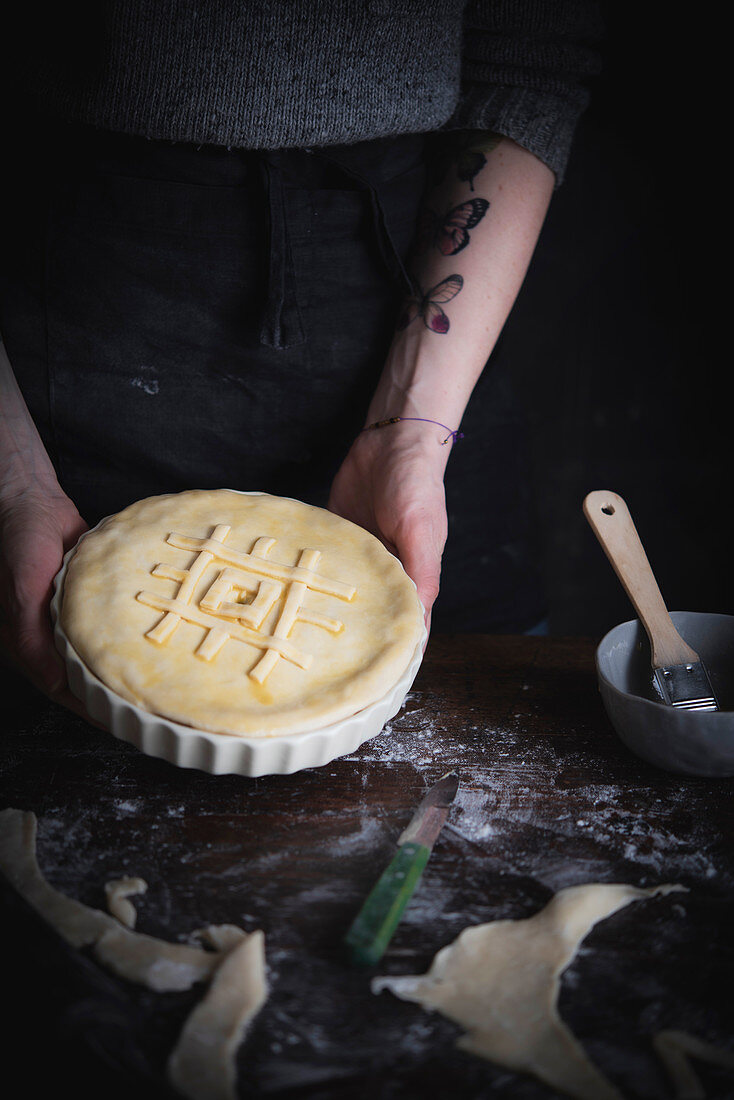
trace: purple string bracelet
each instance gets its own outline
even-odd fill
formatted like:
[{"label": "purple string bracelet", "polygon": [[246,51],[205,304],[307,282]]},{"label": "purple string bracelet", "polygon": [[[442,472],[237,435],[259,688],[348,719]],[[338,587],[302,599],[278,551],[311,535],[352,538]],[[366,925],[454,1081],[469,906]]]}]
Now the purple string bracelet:
[{"label": "purple string bracelet", "polygon": [[442,441],[442,445],[446,445],[450,439],[455,442],[459,439],[464,438],[464,434],[458,430],[453,430],[444,424],[427,418],[409,417],[395,416],[372,423],[361,430],[365,431],[377,429],[402,421],[413,421],[431,423],[441,427],[449,433],[447,437]]}]

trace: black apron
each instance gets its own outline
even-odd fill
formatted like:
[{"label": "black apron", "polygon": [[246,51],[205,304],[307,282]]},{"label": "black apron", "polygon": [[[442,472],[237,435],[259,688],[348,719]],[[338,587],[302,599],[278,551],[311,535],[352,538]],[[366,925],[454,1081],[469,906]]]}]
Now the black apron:
[{"label": "black apron", "polygon": [[[18,156],[17,191],[6,223],[0,322],[8,356],[65,491],[90,525],[141,497],[193,488],[257,489],[325,506],[332,478],[360,427],[394,331],[400,301],[410,284],[404,265],[425,183],[425,139],[418,135],[315,150],[256,152],[162,142],[60,126]],[[434,622],[438,629],[520,632],[543,617],[543,600],[532,552],[528,483],[519,422],[499,347],[472,398],[447,471],[450,533]]]}]

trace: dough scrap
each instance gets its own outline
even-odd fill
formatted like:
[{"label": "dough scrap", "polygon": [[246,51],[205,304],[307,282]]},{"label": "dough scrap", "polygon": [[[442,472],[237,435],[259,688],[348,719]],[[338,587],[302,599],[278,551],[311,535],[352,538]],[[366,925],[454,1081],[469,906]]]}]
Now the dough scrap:
[{"label": "dough scrap", "polygon": [[465,929],[454,942],[438,952],[425,976],[377,977],[371,984],[375,994],[386,988],[399,997],[436,1010],[467,1029],[456,1045],[465,1050],[519,1072],[532,1073],[555,1089],[579,1100],[621,1100],[619,1091],[592,1065],[580,1044],[559,1017],[557,1006],[561,975],[594,925],[633,901],[686,888],[672,884],[643,889],[621,884],[589,884],[562,889],[535,915],[525,920],[502,920]]},{"label": "dough scrap", "polygon": [[263,933],[258,931],[246,937],[228,952],[215,974],[206,994],[186,1020],[177,1045],[169,1059],[167,1070],[170,1082],[184,1095],[192,1100],[236,1100],[236,1052],[250,1023],[267,997]]},{"label": "dough scrap", "polygon": [[131,931],[123,926],[118,925],[101,935],[94,945],[93,952],[100,963],[123,979],[142,985],[155,992],[171,992],[187,990],[198,982],[208,980],[220,964],[222,958],[220,954],[189,945],[172,943],[147,935]]},{"label": "dough scrap", "polygon": [[286,498],[221,490],[193,490],[143,499],[107,519],[82,537],[67,563],[57,629],[84,665],[114,693],[143,710],[196,729],[234,736],[277,736],[312,731],[346,719],[386,696],[408,669],[424,634],[423,610],[414,585],[398,561],[374,535],[329,511]]},{"label": "dough scrap", "polygon": [[664,1030],[653,1036],[653,1045],[666,1070],[675,1089],[676,1100],[704,1100],[705,1092],[701,1083],[690,1062],[692,1058],[725,1068],[734,1070],[734,1051],[722,1049],[680,1030]]},{"label": "dough scrap", "polygon": [[[236,1071],[235,1054],[250,1022],[264,1002],[267,996],[263,932],[248,934],[235,925],[211,925],[196,934],[214,950],[166,942],[131,930],[112,916],[68,898],[47,883],[36,861],[37,818],[34,813],[11,808],[0,811],[0,869],[20,895],[74,947],[91,946],[97,959],[119,976],[158,992],[187,990],[195,983],[215,976],[207,993],[188,1018],[168,1065],[172,1083],[190,1100],[235,1100]],[[124,879],[122,889],[139,888],[142,879]]]},{"label": "dough scrap", "polygon": [[239,926],[224,924],[226,925],[210,925],[196,932],[195,936],[217,951],[226,952],[237,946],[248,935]]},{"label": "dough scrap", "polygon": [[134,905],[128,900],[130,896],[134,896],[145,893],[147,889],[147,884],[142,878],[134,877],[123,877],[104,884],[108,910],[118,921],[133,930],[137,919],[137,911]]},{"label": "dough scrap", "polygon": [[175,944],[129,930],[112,916],[68,897],[50,885],[41,872],[36,859],[37,818],[32,812],[10,808],[0,811],[0,868],[17,891],[73,948],[90,947],[97,959],[121,977],[159,992],[189,989],[195,982],[208,979],[221,961],[223,954],[187,944]]},{"label": "dough scrap", "polygon": [[70,898],[51,887],[40,871],[35,855],[36,845],[37,819],[33,813],[10,808],[0,812],[0,868],[17,891],[72,947],[78,948],[94,944],[106,931],[120,927],[115,919],[100,910],[94,909]]}]

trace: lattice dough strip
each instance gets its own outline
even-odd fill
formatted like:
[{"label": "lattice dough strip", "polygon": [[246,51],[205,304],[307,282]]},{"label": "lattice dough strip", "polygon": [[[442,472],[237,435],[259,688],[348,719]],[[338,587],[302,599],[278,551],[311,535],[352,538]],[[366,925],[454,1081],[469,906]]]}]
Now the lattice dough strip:
[{"label": "lattice dough strip", "polygon": [[214,627],[209,630],[196,650],[196,655],[205,660],[210,661],[215,657],[230,638],[230,633],[226,630],[220,627]]},{"label": "lattice dough strip", "polygon": [[177,582],[180,584],[185,581],[188,571],[167,563],[158,563],[151,571],[151,575],[157,577]]},{"label": "lattice dough strip", "polygon": [[237,551],[221,545],[213,539],[202,539],[171,533],[166,541],[174,547],[191,551],[210,552],[227,564],[248,572],[254,572],[282,582],[299,582],[316,591],[348,601],[352,600],[356,594],[356,587],[320,575],[300,565],[291,567],[258,556]]},{"label": "lattice dough strip", "polygon": [[277,540],[273,537],[267,536],[262,536],[257,539],[252,549],[251,554],[257,557],[266,558]]},{"label": "lattice dough strip", "polygon": [[228,568],[221,570],[199,602],[199,606],[206,611],[218,613],[222,605],[233,590],[254,591],[256,586],[253,581],[248,588],[245,583],[238,584],[234,583],[234,578],[241,575],[238,571]]},{"label": "lattice dough strip", "polygon": [[[185,570],[163,563],[157,564],[151,571],[152,575],[180,582],[177,600],[187,604],[192,598],[197,584],[207,567],[214,558],[214,554],[208,550],[199,553],[189,569]],[[181,620],[181,616],[168,611],[155,627],[145,634],[148,639],[159,645],[165,644],[175,631]],[[232,527],[225,525],[217,525],[212,531],[211,542],[223,540],[229,535]]]},{"label": "lattice dough strip", "polygon": [[[273,580],[253,579],[251,574],[232,567],[225,567],[199,603],[204,610],[215,612],[225,618],[232,618],[246,626],[259,629],[282,592],[282,583]],[[252,554],[265,559],[276,542],[275,537],[261,536],[254,542]],[[256,592],[255,600],[245,605],[236,601],[228,601],[227,597],[234,591]]]},{"label": "lattice dough strip", "polygon": [[225,540],[231,531],[231,527],[226,525],[217,525],[214,529],[210,538],[206,540],[207,546],[199,553],[189,569],[177,596],[178,600],[188,603],[193,596],[196,586],[210,563],[217,557],[221,556],[219,548],[221,543]]},{"label": "lattice dough strip", "polygon": [[[201,659],[212,660],[230,638],[254,645],[266,652],[249,673],[252,678],[262,684],[281,656],[306,669],[313,659],[288,641],[288,635],[297,621],[304,621],[338,634],[343,628],[342,622],[301,606],[309,588],[350,601],[356,593],[356,588],[320,576],[314,571],[322,552],[311,549],[302,549],[296,566],[291,567],[269,561],[268,556],[277,539],[265,535],[256,539],[250,555],[227,549],[222,545],[232,530],[229,525],[217,524],[208,538],[195,538],[169,533],[167,542],[177,548],[196,551],[196,558],[188,570],[163,563],[151,570],[153,575],[178,582],[180,587],[176,598],[170,599],[146,592],[138,592],[136,599],[165,612],[164,618],[145,636],[161,645],[169,639],[182,619],[205,627],[207,633],[195,652]],[[198,609],[190,606],[195,590],[206,569],[215,558],[226,563],[202,598]],[[284,582],[290,585],[272,635],[260,634],[259,629],[282,592]],[[257,592],[252,602],[244,604],[226,599],[233,592]],[[249,579],[252,572],[262,577],[257,586]],[[232,626],[222,627],[221,619],[233,619]]]},{"label": "lattice dough strip", "polygon": [[[305,669],[309,667],[312,661],[312,655],[304,653],[286,638],[263,634],[234,623],[227,628],[230,637],[260,649],[268,650],[272,649],[280,656]],[[221,629],[221,621],[193,606],[149,592],[141,591],[135,596],[139,602],[161,611],[171,612],[180,618],[210,630]]]},{"label": "lattice dough strip", "polygon": [[307,623],[321,627],[334,634],[339,634],[344,628],[343,622],[326,616],[317,611],[307,608],[302,607],[299,611],[298,616],[298,621]]},{"label": "lattice dough strip", "polygon": [[[280,615],[273,631],[273,637],[286,639],[299,617],[303,600],[308,590],[308,584],[302,581],[294,581],[290,586]],[[279,655],[275,649],[267,651],[250,672],[251,678],[262,684],[277,663]],[[321,556],[320,550],[304,549],[299,555],[298,566],[294,573],[314,575],[312,571]]]},{"label": "lattice dough strip", "polygon": [[154,628],[147,632],[146,637],[150,640],[159,645],[163,645],[171,636],[181,621],[180,615],[169,612],[167,612]]},{"label": "lattice dough strip", "polygon": [[231,607],[237,614],[239,621],[258,630],[281,594],[284,587],[278,582],[267,580],[261,580],[256,597],[250,604],[241,604],[223,605],[227,608]]},{"label": "lattice dough strip", "polygon": [[[240,570],[228,567],[222,570],[200,601],[199,606],[204,610],[225,618],[237,620],[255,629],[259,628],[281,594],[283,587],[280,582],[249,576]],[[256,592],[255,598],[249,603],[245,604],[227,599],[232,592]]]}]

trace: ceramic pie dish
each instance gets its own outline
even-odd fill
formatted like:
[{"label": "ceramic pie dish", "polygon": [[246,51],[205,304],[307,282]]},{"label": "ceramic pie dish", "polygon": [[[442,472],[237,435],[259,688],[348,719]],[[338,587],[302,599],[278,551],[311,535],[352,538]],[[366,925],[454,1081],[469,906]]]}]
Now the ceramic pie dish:
[{"label": "ceramic pie dish", "polygon": [[352,751],[377,734],[399,710],[419,669],[426,640],[422,608],[412,581],[377,539],[340,517],[287,498],[225,490],[196,490],[143,500],[100,523],[67,554],[57,578],[51,606],[56,643],[66,663],[70,687],[97,723],[143,752],[182,767],[252,776],[315,768]]}]

